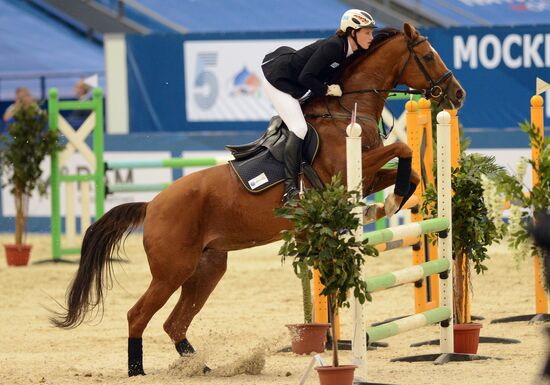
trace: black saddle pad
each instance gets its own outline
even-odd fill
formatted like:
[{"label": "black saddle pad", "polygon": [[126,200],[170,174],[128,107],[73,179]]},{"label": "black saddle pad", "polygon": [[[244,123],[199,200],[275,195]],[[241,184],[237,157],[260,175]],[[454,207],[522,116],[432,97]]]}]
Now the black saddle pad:
[{"label": "black saddle pad", "polygon": [[[282,126],[278,129],[283,131],[281,136],[280,134],[280,139],[269,148],[263,148],[253,156],[245,159],[237,159],[229,162],[245,188],[252,193],[259,193],[283,181],[285,176],[284,171],[284,147],[288,134],[288,130],[286,126]],[[319,137],[314,127],[308,123],[308,132],[304,140],[302,160],[312,165],[318,151],[319,145]]]}]

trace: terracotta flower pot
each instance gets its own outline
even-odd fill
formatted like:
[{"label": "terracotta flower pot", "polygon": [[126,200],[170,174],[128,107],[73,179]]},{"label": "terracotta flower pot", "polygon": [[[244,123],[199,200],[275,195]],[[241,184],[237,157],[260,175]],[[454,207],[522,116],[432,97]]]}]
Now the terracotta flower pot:
[{"label": "terracotta flower pot", "polygon": [[30,255],[30,251],[32,247],[31,245],[27,245],[21,244],[22,245],[10,244],[4,244],[5,252],[8,266],[24,266],[28,264],[29,259]]},{"label": "terracotta flower pot", "polygon": [[318,372],[320,381],[320,385],[349,385],[353,384],[354,374],[354,370],[358,367],[355,365],[342,365],[337,367],[329,366],[324,366],[314,368]]},{"label": "terracotta flower pot", "polygon": [[478,347],[479,341],[480,330],[483,325],[476,323],[471,323],[467,324],[454,324],[454,353],[473,354],[477,354]]},{"label": "terracotta flower pot", "polygon": [[291,334],[291,339],[292,351],[297,354],[309,354],[313,352],[321,353],[325,351],[326,333],[331,324],[325,323],[313,323],[309,324],[292,324],[286,325]]}]

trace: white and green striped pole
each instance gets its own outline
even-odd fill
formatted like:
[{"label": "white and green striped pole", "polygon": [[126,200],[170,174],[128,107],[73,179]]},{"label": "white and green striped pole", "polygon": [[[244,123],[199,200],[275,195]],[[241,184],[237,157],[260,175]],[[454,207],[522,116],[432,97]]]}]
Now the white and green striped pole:
[{"label": "white and green striped pole", "polygon": [[[370,343],[382,340],[389,337],[397,335],[401,333],[419,328],[425,326],[449,320],[452,316],[452,313],[449,307],[442,307],[444,306],[406,317],[390,322],[385,323],[377,326],[367,328],[368,339]],[[446,329],[442,327],[441,329]]]},{"label": "white and green striped pole", "polygon": [[[438,217],[446,220],[452,223],[452,203],[451,168],[451,118],[449,112],[443,111],[437,114],[437,167],[438,201]],[[440,259],[447,260],[451,266],[446,279],[441,279],[439,284],[440,298],[440,306],[453,310],[453,295],[452,286],[453,282],[452,237],[452,226],[449,227],[446,237],[439,237],[438,244],[438,255]],[[453,316],[451,310],[448,324],[440,326],[440,345],[441,353],[454,353],[453,322]]]},{"label": "white and green striped pole", "polygon": [[375,245],[400,240],[411,237],[416,237],[429,233],[445,231],[450,227],[450,220],[447,218],[434,218],[422,221],[415,222],[381,230],[377,230],[366,233],[362,236],[369,240],[369,244],[374,246]]},{"label": "white and green striped pole", "polygon": [[366,280],[368,292],[372,293],[402,285],[408,283],[416,282],[422,279],[435,274],[447,272],[450,267],[450,262],[444,258],[431,261],[416,265],[396,271],[371,277]]}]

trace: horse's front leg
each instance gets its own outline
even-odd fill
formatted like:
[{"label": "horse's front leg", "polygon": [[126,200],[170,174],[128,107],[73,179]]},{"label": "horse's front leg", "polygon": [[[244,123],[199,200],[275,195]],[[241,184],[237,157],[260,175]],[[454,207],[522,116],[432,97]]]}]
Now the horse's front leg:
[{"label": "horse's front leg", "polygon": [[[390,186],[395,184],[397,173],[397,169],[380,169],[375,175],[374,180],[371,186],[373,192],[380,191]],[[386,209],[385,205],[381,203],[378,203],[367,207],[365,211],[364,223],[367,224],[386,216]],[[400,210],[413,194],[419,182],[419,176],[415,171],[411,171],[410,186],[408,193],[402,200],[402,202],[399,207]]]},{"label": "horse's front leg", "polygon": [[[381,190],[395,183],[394,193],[389,195],[386,199],[383,207],[378,206],[375,211],[371,211],[371,219],[378,219],[384,215],[390,216],[396,213],[413,193],[419,181],[418,175],[411,170],[412,156],[412,151],[410,147],[403,143],[396,142],[390,145],[377,148],[368,152],[363,153],[362,159],[364,180],[363,178],[363,192],[365,196]],[[398,169],[382,169],[391,159],[398,157]]]}]

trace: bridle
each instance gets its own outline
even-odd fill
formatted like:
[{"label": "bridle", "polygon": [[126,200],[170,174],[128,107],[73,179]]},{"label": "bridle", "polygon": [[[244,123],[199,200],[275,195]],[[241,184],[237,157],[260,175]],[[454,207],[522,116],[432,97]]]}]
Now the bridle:
[{"label": "bridle", "polygon": [[[450,69],[436,80],[434,81],[428,72],[426,68],[413,48],[427,41],[427,38],[407,42],[407,46],[409,54],[398,75],[392,89],[364,89],[348,91],[343,92],[343,95],[349,94],[370,93],[388,93],[395,92],[413,94],[419,94],[428,99],[432,98],[437,99],[446,94],[446,90],[442,89],[441,84],[445,82],[454,75]],[[415,61],[420,70],[430,85],[430,89],[412,90],[400,90],[395,88],[399,83],[403,74],[407,67],[412,57]]]},{"label": "bridle", "polygon": [[413,48],[425,42],[427,42],[428,38],[424,38],[417,41],[409,41],[407,44],[409,52],[409,55],[397,79],[396,85],[400,79],[412,55],[417,65],[430,85],[429,89],[425,89],[423,94],[426,99],[433,98],[439,98],[444,92],[440,85],[448,79],[454,75],[450,69],[446,72],[435,81],[433,80]]}]

